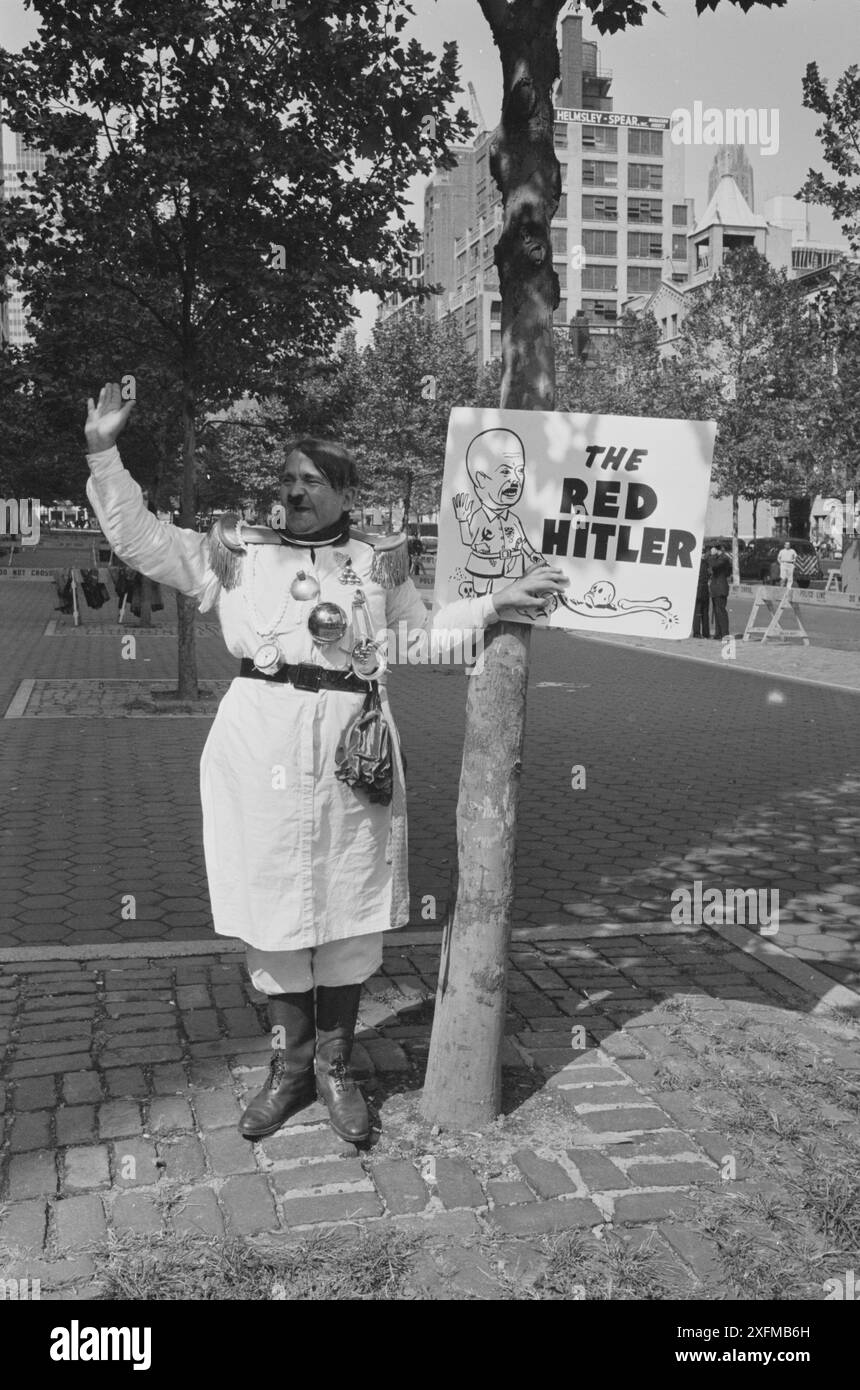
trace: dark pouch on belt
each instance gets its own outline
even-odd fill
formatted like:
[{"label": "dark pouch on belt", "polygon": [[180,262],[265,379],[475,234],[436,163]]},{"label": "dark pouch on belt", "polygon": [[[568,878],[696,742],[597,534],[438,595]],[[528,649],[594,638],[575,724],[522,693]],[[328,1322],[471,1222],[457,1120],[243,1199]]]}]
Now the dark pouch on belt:
[{"label": "dark pouch on belt", "polygon": [[374,685],[369,689],[362,708],[346,729],[336,752],[336,776],[357,791],[365,792],[371,802],[386,805],[391,803],[393,791],[393,763],[390,730],[382,710],[378,687]]}]

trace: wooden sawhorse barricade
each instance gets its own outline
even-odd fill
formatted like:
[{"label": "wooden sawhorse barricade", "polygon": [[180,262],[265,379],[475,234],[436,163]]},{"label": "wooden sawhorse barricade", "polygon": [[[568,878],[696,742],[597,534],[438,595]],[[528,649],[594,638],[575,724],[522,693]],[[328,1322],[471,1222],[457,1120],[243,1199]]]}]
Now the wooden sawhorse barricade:
[{"label": "wooden sawhorse barricade", "polygon": [[[763,642],[770,640],[798,640],[804,645],[810,644],[796,604],[792,597],[793,591],[789,586],[782,590],[778,602],[775,595],[769,597],[764,586],[759,586],[756,591],[751,612],[743,636],[744,642],[758,638]],[[782,618],[789,613],[797,625],[793,628],[782,627]],[[755,624],[761,609],[766,611],[769,620],[763,626]]]}]

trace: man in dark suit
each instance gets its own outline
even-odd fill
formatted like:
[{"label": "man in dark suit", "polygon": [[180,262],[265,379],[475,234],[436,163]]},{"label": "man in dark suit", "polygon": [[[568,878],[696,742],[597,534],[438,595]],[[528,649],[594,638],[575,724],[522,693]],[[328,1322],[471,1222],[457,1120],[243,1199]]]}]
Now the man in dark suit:
[{"label": "man in dark suit", "polygon": [[709,567],[710,574],[709,591],[713,603],[714,619],[717,630],[714,636],[718,641],[729,635],[729,626],[727,608],[727,602],[732,565],[731,559],[722,548],[712,547],[710,552]]},{"label": "man in dark suit", "polygon": [[708,558],[703,554],[700,562],[693,622],[693,637],[709,639],[710,634],[709,611],[710,600],[709,587],[709,572]]}]

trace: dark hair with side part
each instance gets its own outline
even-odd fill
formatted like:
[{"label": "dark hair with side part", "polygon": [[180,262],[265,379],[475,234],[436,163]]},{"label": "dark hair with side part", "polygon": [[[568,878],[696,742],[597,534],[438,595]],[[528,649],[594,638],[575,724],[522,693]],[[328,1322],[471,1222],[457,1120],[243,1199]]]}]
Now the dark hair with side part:
[{"label": "dark hair with side part", "polygon": [[286,447],[285,462],[295,452],[301,453],[323,474],[333,489],[338,492],[358,485],[357,466],[353,455],[345,446],[337,442],[313,437],[303,437],[294,440]]}]

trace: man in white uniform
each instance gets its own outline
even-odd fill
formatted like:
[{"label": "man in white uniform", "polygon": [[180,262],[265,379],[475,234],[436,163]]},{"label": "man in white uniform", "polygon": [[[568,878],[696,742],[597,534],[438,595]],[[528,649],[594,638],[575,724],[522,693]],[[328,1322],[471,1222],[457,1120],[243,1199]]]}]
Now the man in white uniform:
[{"label": "man in white uniform", "polygon": [[[319,1093],[338,1135],[354,1143],[369,1137],[367,1106],[349,1068],[362,984],[381,967],[383,932],[409,923],[405,789],[399,741],[381,676],[378,689],[391,734],[394,790],[390,804],[380,804],[336,776],[336,757],[344,730],[361,709],[369,684],[351,669],[352,650],[363,635],[363,607],[372,633],[395,629],[404,620],[411,637],[421,631],[482,629],[525,608],[536,611],[569,581],[551,565],[512,583],[503,593],[449,603],[431,618],[406,571],[405,545],[371,541],[349,525],[357,488],[356,466],[343,446],[320,440],[298,440],[287,456],[280,492],[284,529],[251,528],[226,547],[211,537],[164,523],[146,509],[140,489],[124,468],[115,444],[132,408],[112,382],[89,407],[85,430],[90,471],[88,498],[115,553],[134,569],[197,600],[201,611],[216,610],[227,647],[242,665],[219,707],[200,760],[204,848],[215,932],[245,940],[250,979],[269,999],[274,1048],[268,1081],[244,1112],[239,1131],[250,1140],[271,1134]],[[344,620],[339,640],[318,635],[334,604]]]}]

